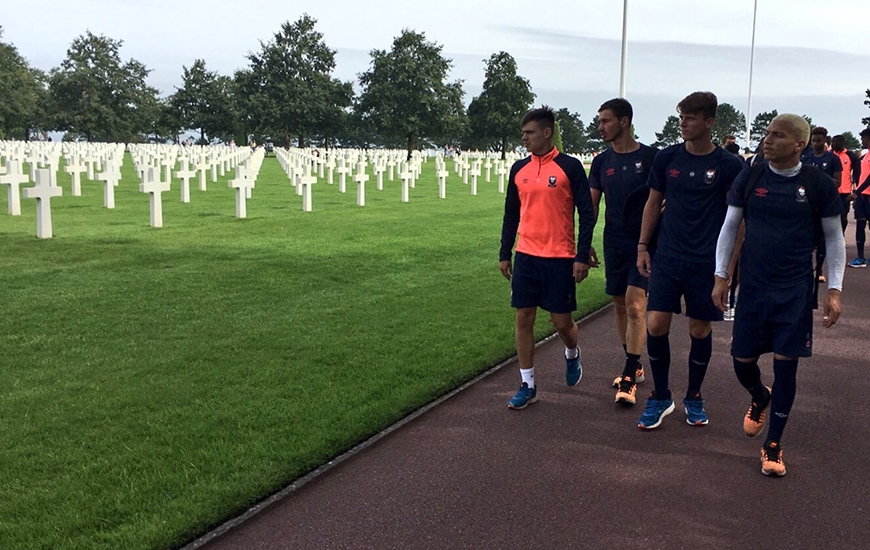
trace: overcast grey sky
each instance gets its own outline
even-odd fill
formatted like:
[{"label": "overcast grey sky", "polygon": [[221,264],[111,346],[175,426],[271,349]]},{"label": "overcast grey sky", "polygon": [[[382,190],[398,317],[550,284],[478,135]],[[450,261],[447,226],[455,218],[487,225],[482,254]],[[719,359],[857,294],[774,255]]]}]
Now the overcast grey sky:
[{"label": "overcast grey sky", "polygon": [[[71,41],[87,30],[123,41],[122,59],[136,58],[152,70],[149,82],[167,95],[179,86],[183,67],[202,57],[209,68],[227,76],[246,65],[245,54],[259,49],[259,40],[269,40],[283,21],[296,21],[304,12],[314,17],[327,45],[338,52],[335,76],[350,81],[369,67],[371,49],[389,49],[394,38],[406,27],[423,33],[441,46],[454,65],[450,79],[463,79],[467,102],[481,91],[485,58],[504,50],[516,58],[520,74],[530,80],[537,102],[571,109],[588,122],[602,102],[618,94],[623,0],[551,0],[547,2],[444,0],[423,3],[404,0],[363,2],[348,0],[242,2],[223,0],[39,0],[9,3],[2,12],[3,40],[14,44],[31,64],[47,71],[61,62]],[[751,118],[768,109],[805,114],[834,133],[861,130],[860,120],[870,112],[863,102],[870,80],[870,32],[867,28],[867,0],[840,0],[824,3],[795,0],[759,0]],[[651,142],[681,98],[694,90],[710,90],[742,112],[747,111],[753,0],[629,0],[627,97],[635,107],[635,127],[642,140]]]}]

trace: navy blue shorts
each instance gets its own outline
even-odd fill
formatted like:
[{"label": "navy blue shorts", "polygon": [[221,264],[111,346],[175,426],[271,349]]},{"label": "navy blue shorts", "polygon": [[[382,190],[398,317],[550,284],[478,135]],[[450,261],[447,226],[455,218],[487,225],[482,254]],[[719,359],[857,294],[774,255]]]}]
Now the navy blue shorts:
[{"label": "navy blue shorts", "polygon": [[840,194],[841,203],[841,207],[843,215],[845,215],[849,213],[851,205],[851,201],[849,199],[850,194]]},{"label": "navy blue shorts", "polygon": [[648,311],[681,313],[681,298],[685,299],[686,315],[691,318],[703,321],[722,321],[723,313],[715,305],[712,299],[712,292],[714,284],[715,262],[686,261],[656,253],[652,260],[652,269],[649,282]]},{"label": "navy blue shorts", "polygon": [[808,277],[805,284],[786,289],[766,289],[740,284],[736,308],[731,348],[731,356],[741,358],[750,358],[771,352],[788,357],[810,357],[812,353],[812,336],[813,314],[812,302],[813,284],[812,278]]},{"label": "navy blue shorts", "polygon": [[605,290],[606,294],[610,296],[620,296],[625,295],[628,286],[632,286],[647,290],[647,279],[640,274],[637,268],[637,244],[632,240],[608,239],[605,235],[604,244]]},{"label": "navy blue shorts", "polygon": [[856,220],[861,219],[866,219],[870,218],[870,196],[863,194],[859,194],[856,198],[853,204],[854,212],[854,216]]},{"label": "navy blue shorts", "polygon": [[569,313],[577,310],[576,297],[576,285],[573,273],[574,258],[542,258],[517,252],[514,259],[511,282],[511,306],[515,308],[539,307],[552,313]]}]

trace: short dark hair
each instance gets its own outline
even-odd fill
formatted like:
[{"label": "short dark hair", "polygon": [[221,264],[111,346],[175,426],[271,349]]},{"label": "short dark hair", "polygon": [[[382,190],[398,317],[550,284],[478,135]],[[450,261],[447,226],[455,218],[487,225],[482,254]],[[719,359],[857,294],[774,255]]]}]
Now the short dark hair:
[{"label": "short dark hair", "polygon": [[828,136],[828,131],[826,128],[822,127],[814,127],[811,132],[811,136],[814,135]]},{"label": "short dark hair", "polygon": [[861,131],[859,134],[860,137],[870,137],[870,127],[868,127]]},{"label": "short dark hair", "polygon": [[529,122],[535,122],[543,129],[548,128],[554,131],[555,127],[555,114],[552,108],[546,105],[543,105],[539,108],[530,110],[523,118],[521,122],[521,126],[525,126]]},{"label": "short dark hair", "polygon": [[605,102],[599,107],[598,111],[611,110],[618,120],[624,117],[628,117],[630,124],[633,118],[633,109],[630,103],[625,98],[615,98]]},{"label": "short dark hair", "polygon": [[716,95],[711,92],[698,91],[688,95],[677,104],[677,111],[682,114],[701,114],[706,118],[715,118],[717,113],[718,103]]},{"label": "short dark hair", "polygon": [[736,140],[736,136],[732,134],[730,134],[725,136],[725,140],[732,139],[732,140]]}]

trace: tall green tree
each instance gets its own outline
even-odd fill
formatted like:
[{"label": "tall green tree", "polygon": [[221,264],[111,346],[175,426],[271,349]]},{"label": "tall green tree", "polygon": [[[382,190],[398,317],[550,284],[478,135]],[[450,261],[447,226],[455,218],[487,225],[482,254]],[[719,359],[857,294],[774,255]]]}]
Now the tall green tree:
[{"label": "tall green tree", "polygon": [[[0,99],[0,131],[5,139],[19,138],[27,140],[33,130],[43,130],[47,124],[47,115],[46,110],[48,102],[46,89],[45,74],[37,69],[31,67],[25,58],[21,56],[14,45],[0,41]],[[0,39],[4,31],[0,26]]]},{"label": "tall green tree", "polygon": [[308,139],[320,133],[323,126],[334,122],[340,111],[350,106],[352,97],[352,85],[331,77],[335,67],[335,51],[325,45],[322,33],[315,30],[316,20],[304,13],[295,23],[285,22],[269,42],[261,42],[261,51],[247,55],[251,67],[236,81],[241,83],[249,118],[246,122],[254,126],[260,133],[283,137],[287,144],[295,137],[301,146],[305,146]]},{"label": "tall green tree", "polygon": [[860,141],[857,136],[850,131],[846,131],[841,134],[843,136],[845,143],[845,147],[850,150],[861,149],[861,145]]},{"label": "tall green tree", "polygon": [[200,134],[200,143],[207,144],[217,137],[232,136],[234,129],[234,111],[232,107],[232,81],[207,69],[205,62],[201,59],[196,59],[191,67],[183,66],[182,85],[170,98],[169,103],[176,112],[175,115],[185,130],[196,129]]},{"label": "tall green tree", "polygon": [[361,92],[355,110],[363,123],[369,124],[386,143],[404,143],[410,156],[420,140],[439,141],[446,138],[444,120],[456,119],[461,111],[463,92],[460,80],[449,84],[446,80],[452,61],[441,56],[442,46],[426,40],[425,34],[405,29],[394,40],[390,51],[380,50],[371,50],[371,68],[360,75]]},{"label": "tall green tree", "polygon": [[678,117],[674,115],[669,115],[663,127],[662,132],[655,132],[656,140],[652,145],[654,147],[663,148],[680,143],[681,139],[680,125],[680,121]]},{"label": "tall green tree", "polygon": [[468,114],[471,137],[474,142],[481,144],[482,148],[501,151],[503,160],[508,149],[517,147],[520,142],[520,122],[523,116],[529,109],[535,98],[528,80],[518,75],[516,62],[510,54],[503,51],[493,54],[485,61],[486,67],[482,93],[473,99],[468,109]]},{"label": "tall green tree", "polygon": [[119,52],[123,42],[102,36],[96,36],[89,32],[74,39],[59,68],[53,69],[49,78],[50,91],[56,111],[58,129],[68,131],[85,138],[90,141],[98,137],[107,141],[125,141],[137,134],[143,134],[149,131],[149,110],[147,106],[157,95],[157,90],[147,85],[145,80],[150,71],[141,63],[134,59],[122,63]]},{"label": "tall green tree", "polygon": [[713,141],[720,144],[724,143],[726,135],[734,135],[737,139],[741,139],[745,136],[746,120],[745,115],[728,102],[719,104],[711,133]]},{"label": "tall green tree", "polygon": [[[863,101],[864,105],[870,107],[870,89],[867,89],[865,93],[867,99]],[[866,117],[861,119],[861,123],[866,127],[870,127],[870,117]]]},{"label": "tall green tree", "polygon": [[750,131],[751,141],[758,144],[761,140],[766,135],[767,129],[773,119],[778,115],[778,111],[775,109],[771,111],[758,113],[753,120]]},{"label": "tall green tree", "polygon": [[569,153],[582,153],[591,152],[585,131],[585,127],[579,113],[572,113],[566,108],[561,108],[555,113],[560,126],[563,146],[565,151]]},{"label": "tall green tree", "polygon": [[606,146],[601,137],[599,129],[600,122],[598,114],[596,114],[587,126],[585,131],[587,142],[587,150],[583,152],[601,152]]}]

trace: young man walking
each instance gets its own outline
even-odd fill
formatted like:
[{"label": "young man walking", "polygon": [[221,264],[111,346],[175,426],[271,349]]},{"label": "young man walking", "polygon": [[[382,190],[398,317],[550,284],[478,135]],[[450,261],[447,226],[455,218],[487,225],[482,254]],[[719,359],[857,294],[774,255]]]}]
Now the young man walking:
[{"label": "young man walking", "polygon": [[[576,309],[576,284],[587,278],[594,219],[587,177],[582,165],[577,159],[562,154],[553,146],[555,115],[551,108],[543,106],[527,113],[521,123],[523,145],[531,155],[515,163],[511,169],[506,195],[499,260],[500,271],[511,283],[511,304],[516,310],[516,344],[522,384],[508,405],[512,409],[521,409],[537,401],[534,358],[535,344],[534,327],[538,306],[550,312],[550,318],[565,346],[567,386],[576,386],[582,375],[578,330],[571,313]],[[579,211],[579,231],[575,241],[575,211]],[[511,251],[518,236],[516,253],[512,263]]]},{"label": "young man walking", "polygon": [[[647,332],[647,351],[655,387],[638,422],[641,429],[655,429],[675,408],[669,384],[670,354],[669,332],[673,313],[681,313],[681,298],[685,299],[691,345],[688,364],[688,385],[683,403],[687,423],[696,427],[709,424],[701,389],[712,352],[712,321],[722,321],[722,314],[708,298],[713,289],[716,240],[727,209],[726,195],[736,177],[744,168],[744,161],[712,143],[711,132],[718,105],[716,96],[709,92],[694,92],[677,104],[683,143],[666,148],[656,155],[648,182],[650,194],[644,209],[640,241],[637,245],[637,266],[642,276],[649,277]],[[661,216],[661,227],[654,259],[649,254],[649,241]]]},{"label": "young man walking", "polygon": [[838,192],[840,197],[842,210],[841,217],[841,223],[844,234],[848,224],[848,215],[851,205],[850,196],[852,191],[859,180],[860,174],[860,159],[851,151],[845,147],[845,138],[841,135],[836,135],[832,137],[831,150],[839,158],[842,168],[840,181],[834,180],[839,185]]},{"label": "young man walking", "polygon": [[603,140],[612,146],[593,159],[589,177],[589,182],[596,222],[598,218],[601,195],[606,199],[605,221],[603,237],[605,274],[605,292],[611,297],[615,311],[617,328],[625,354],[624,370],[614,381],[616,404],[635,405],[637,384],[644,381],[645,374],[640,359],[646,334],[646,299],[647,280],[637,271],[637,236],[626,228],[626,213],[624,207],[632,194],[644,189],[657,149],[638,143],[633,136],[632,128],[633,108],[627,100],[620,98],[607,101],[599,109],[599,131]]},{"label": "young man walking", "polygon": [[[813,166],[802,165],[799,159],[810,133],[808,123],[799,115],[783,114],[774,118],[767,130],[764,148],[766,162],[740,175],[729,194],[727,215],[718,239],[713,300],[720,309],[725,309],[728,284],[727,268],[741,220],[746,222],[740,263],[741,291],[738,298],[731,350],[735,372],[740,384],[751,394],[751,403],[742,423],[747,436],[754,437],[762,431],[769,410],[770,422],[766,439],[761,451],[762,474],[774,476],[786,475],[780,441],[796,395],[796,374],[799,358],[812,356],[813,299],[814,281],[812,255],[820,222],[827,246],[828,289],[824,307],[824,326],[829,327],[836,323],[841,312],[840,295],[845,267],[845,245],[840,224],[840,200],[833,179]],[[763,384],[758,363],[759,355],[773,352],[774,381],[771,389]]]},{"label": "young man walking", "polygon": [[[829,136],[826,127],[816,127],[811,130],[810,139],[811,152],[802,156],[800,160],[803,164],[813,165],[821,171],[831,177],[838,188],[843,169],[839,156],[828,150],[827,140]],[[826,257],[826,249],[824,241],[820,240],[817,244],[816,253],[816,272],[820,282],[825,282],[825,278],[821,271]]]},{"label": "young man walking", "polygon": [[863,157],[860,163],[860,173],[858,187],[851,193],[849,198],[853,201],[854,214],[856,221],[856,231],[857,257],[849,263],[849,267],[858,268],[863,268],[867,266],[864,252],[866,237],[865,230],[870,212],[870,127],[860,132],[862,147],[869,151]]}]

